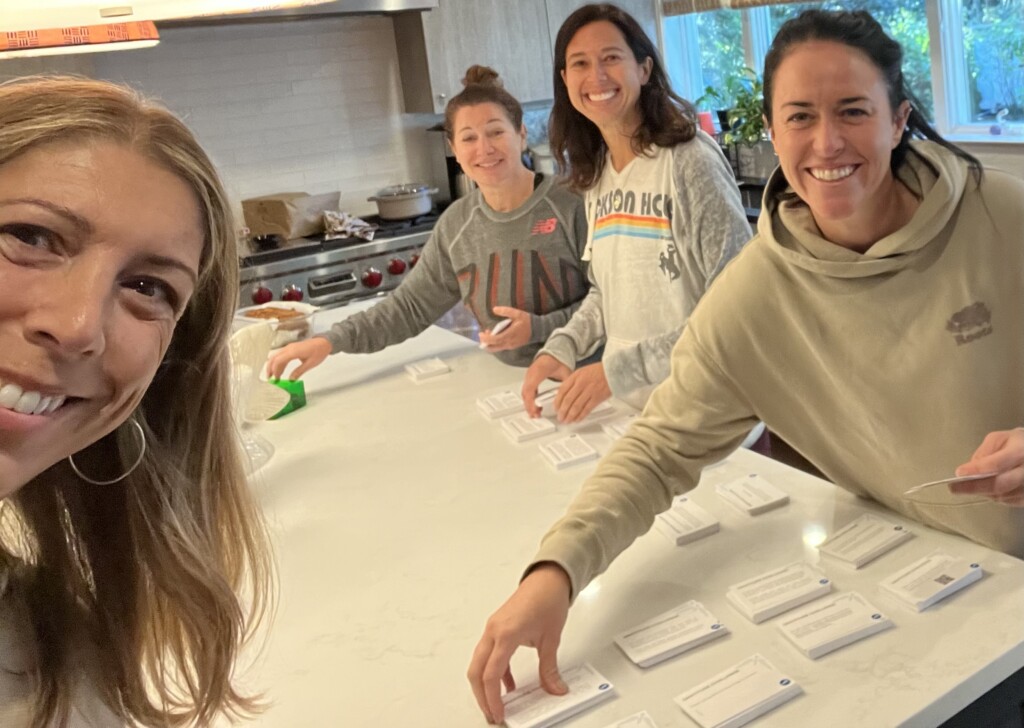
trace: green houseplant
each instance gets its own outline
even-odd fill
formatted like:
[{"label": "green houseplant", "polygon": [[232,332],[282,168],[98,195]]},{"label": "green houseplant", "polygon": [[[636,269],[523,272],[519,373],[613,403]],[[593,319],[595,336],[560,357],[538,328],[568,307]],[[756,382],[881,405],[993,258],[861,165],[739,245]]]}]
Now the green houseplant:
[{"label": "green houseplant", "polygon": [[756,71],[746,66],[738,76],[728,76],[720,90],[710,85],[696,102],[698,106],[707,106],[716,101],[719,106],[729,104],[725,114],[729,129],[724,129],[722,140],[726,145],[731,145],[737,162],[737,172],[741,178],[766,179],[778,162],[771,144],[767,137],[763,116],[763,83]]}]

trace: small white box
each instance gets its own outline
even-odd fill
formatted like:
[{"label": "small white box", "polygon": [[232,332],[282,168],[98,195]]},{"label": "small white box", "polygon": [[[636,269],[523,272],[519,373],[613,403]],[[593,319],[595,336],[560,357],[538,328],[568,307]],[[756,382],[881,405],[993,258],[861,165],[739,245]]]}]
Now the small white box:
[{"label": "small white box", "polygon": [[726,593],[727,598],[742,614],[755,623],[759,623],[829,593],[832,588],[832,582],[823,573],[803,562],[796,562],[781,568],[773,570],[731,586]]},{"label": "small white box", "polygon": [[546,418],[531,418],[523,413],[500,420],[503,431],[515,442],[521,443],[555,432],[557,428],[555,424]]},{"label": "small white box", "polygon": [[779,671],[761,655],[755,654],[742,662],[716,675],[709,680],[677,696],[674,701],[703,728],[738,728],[765,714],[802,693],[801,687],[790,678]]},{"label": "small white box", "polygon": [[709,513],[684,495],[674,499],[672,507],[667,511],[657,516],[655,522],[656,529],[677,545],[683,545],[718,532],[720,527],[720,522]]},{"label": "small white box", "polygon": [[659,728],[645,709],[624,718],[619,719],[612,723],[604,727],[606,728]]},{"label": "small white box", "polygon": [[777,488],[761,476],[755,473],[716,486],[716,491],[721,497],[740,511],[752,516],[785,505],[789,500],[789,496]]},{"label": "small white box", "polygon": [[536,682],[514,690],[503,697],[505,708],[505,723],[508,728],[545,728],[570,717],[614,695],[614,685],[588,664],[583,664],[561,672],[561,677],[569,689],[565,695],[557,696],[548,693]]},{"label": "small white box", "polygon": [[563,469],[596,459],[599,455],[598,451],[577,434],[573,434],[548,443],[541,444],[539,449],[549,464],[557,470]]},{"label": "small white box", "polygon": [[441,359],[436,357],[405,365],[405,370],[413,381],[418,383],[430,379],[449,373],[451,371],[449,366]]},{"label": "small white box", "polygon": [[729,630],[698,601],[689,601],[618,635],[614,641],[632,661],[642,667],[648,667],[727,634]]},{"label": "small white box", "polygon": [[623,436],[631,424],[640,416],[636,414],[630,414],[624,417],[614,419],[602,424],[602,430],[612,441],[617,440]]},{"label": "small white box", "polygon": [[784,636],[806,655],[813,659],[892,627],[891,620],[869,603],[857,592],[838,594],[813,604],[780,620],[779,627]]},{"label": "small white box", "polygon": [[523,411],[524,407],[523,401],[519,393],[512,390],[506,390],[497,393],[481,397],[476,400],[476,406],[487,419],[496,419]]},{"label": "small white box", "polygon": [[961,558],[957,558],[939,550],[913,563],[880,582],[881,588],[913,607],[918,611],[922,611],[954,593],[981,579],[984,572],[980,565]]},{"label": "small white box", "polygon": [[911,538],[913,533],[900,524],[892,522],[872,514],[865,514],[837,531],[820,544],[818,548],[820,554],[858,569]]}]

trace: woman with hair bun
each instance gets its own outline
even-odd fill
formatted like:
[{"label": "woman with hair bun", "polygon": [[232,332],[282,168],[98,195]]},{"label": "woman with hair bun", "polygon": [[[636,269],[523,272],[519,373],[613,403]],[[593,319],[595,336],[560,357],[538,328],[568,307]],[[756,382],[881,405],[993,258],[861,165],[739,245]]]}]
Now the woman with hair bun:
[{"label": "woman with hair bun", "polygon": [[[446,136],[463,171],[478,187],[452,204],[440,217],[416,267],[393,294],[368,310],[333,325],[326,334],[287,346],[269,359],[268,374],[280,377],[293,359],[301,360],[290,376],[297,377],[324,361],[330,353],[371,353],[418,335],[458,302],[463,301],[481,325],[480,342],[506,364],[527,367],[550,333],[567,322],[586,292],[587,283],[581,256],[586,234],[582,199],[554,179],[532,171],[523,164],[526,136],[521,105],[503,87],[495,70],[475,65],[466,71],[463,90],[448,102],[444,123]],[[502,319],[511,323],[500,332],[490,330]]]}]

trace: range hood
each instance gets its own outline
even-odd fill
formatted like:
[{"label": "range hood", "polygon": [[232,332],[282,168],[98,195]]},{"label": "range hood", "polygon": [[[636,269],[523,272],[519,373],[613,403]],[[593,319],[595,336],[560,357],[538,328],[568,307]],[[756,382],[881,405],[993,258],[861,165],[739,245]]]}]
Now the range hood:
[{"label": "range hood", "polygon": [[319,4],[300,7],[219,16],[215,15],[169,20],[158,22],[158,27],[176,27],[206,25],[217,25],[258,22],[275,22],[306,19],[321,17],[363,15],[390,15],[399,13],[425,11],[438,8],[439,0],[333,0]]}]

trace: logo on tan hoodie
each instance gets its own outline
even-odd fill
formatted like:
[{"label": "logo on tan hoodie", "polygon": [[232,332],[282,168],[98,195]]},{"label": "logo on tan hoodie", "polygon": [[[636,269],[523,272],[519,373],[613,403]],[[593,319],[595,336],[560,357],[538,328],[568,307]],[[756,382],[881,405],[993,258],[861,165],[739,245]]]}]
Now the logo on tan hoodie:
[{"label": "logo on tan hoodie", "polygon": [[958,345],[966,344],[992,333],[993,329],[991,322],[991,313],[988,307],[982,302],[978,301],[971,304],[952,315],[946,326],[947,330],[953,334]]}]

